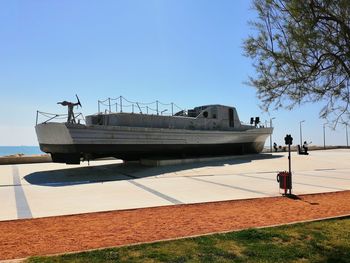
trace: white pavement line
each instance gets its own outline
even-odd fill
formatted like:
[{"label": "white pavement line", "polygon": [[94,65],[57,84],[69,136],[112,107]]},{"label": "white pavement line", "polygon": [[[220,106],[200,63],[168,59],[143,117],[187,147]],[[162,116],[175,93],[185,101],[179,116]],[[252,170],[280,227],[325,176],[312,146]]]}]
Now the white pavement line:
[{"label": "white pavement line", "polygon": [[[348,189],[333,187],[329,187],[321,185],[317,185],[304,183],[296,182],[293,181],[292,183],[295,184],[307,186],[323,188],[328,189],[342,191],[348,190]],[[256,176],[254,176],[243,174],[236,174],[234,175],[245,177],[260,179],[260,180],[277,181],[274,179],[264,178]],[[296,173],[298,173],[297,171]]]},{"label": "white pavement line", "polygon": [[164,194],[157,191],[132,180],[128,180],[128,182],[136,186],[153,194],[174,204],[184,204],[184,203],[176,199]]},{"label": "white pavement line", "polygon": [[190,179],[199,181],[207,183],[209,183],[221,186],[231,188],[238,190],[260,194],[266,196],[276,196],[263,192],[257,191],[245,188],[234,186],[226,184],[216,182],[208,181],[210,180],[199,179],[201,178],[187,177]]},{"label": "white pavement line", "polygon": [[13,180],[15,195],[16,206],[17,214],[18,219],[31,218],[33,217],[28,203],[22,186],[21,184],[18,167],[15,165],[13,165],[12,168]]}]

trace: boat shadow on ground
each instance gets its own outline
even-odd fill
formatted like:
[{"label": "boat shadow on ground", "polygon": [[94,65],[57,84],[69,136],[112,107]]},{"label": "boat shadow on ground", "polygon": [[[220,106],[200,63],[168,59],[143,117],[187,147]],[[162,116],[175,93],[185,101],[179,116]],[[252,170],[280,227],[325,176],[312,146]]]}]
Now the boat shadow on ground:
[{"label": "boat shadow on ground", "polygon": [[[172,176],[171,173],[181,172],[186,174],[186,172],[191,173],[191,170],[208,167],[219,167],[227,165],[231,165],[247,163],[257,160],[266,159],[272,159],[284,157],[284,155],[260,154],[258,155],[243,157],[236,157],[232,159],[210,161],[206,161],[194,163],[174,165],[155,167],[144,166],[136,162],[124,163],[116,163],[104,165],[94,165],[86,167],[77,167],[47,171],[35,172],[24,176],[24,179],[30,184],[43,186],[60,187],[72,185],[76,185],[96,183],[101,183],[117,181],[130,180],[152,177],[159,177],[165,174],[168,178]],[[174,174],[174,177],[179,175]]]}]

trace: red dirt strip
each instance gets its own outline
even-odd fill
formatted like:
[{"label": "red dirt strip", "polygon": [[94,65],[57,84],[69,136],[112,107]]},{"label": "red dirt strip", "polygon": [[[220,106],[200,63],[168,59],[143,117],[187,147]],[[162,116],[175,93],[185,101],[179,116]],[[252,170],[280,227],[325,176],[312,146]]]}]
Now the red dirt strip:
[{"label": "red dirt strip", "polygon": [[21,258],[36,255],[43,255],[76,251],[113,246],[117,246],[129,244],[198,235],[215,232],[230,231],[253,227],[265,226],[346,215],[350,214],[350,191],[298,196],[301,200],[294,200],[283,197],[278,197],[205,203],[197,204],[157,207],[131,210],[104,212],[23,220],[6,221],[0,222],[0,259],[8,259]]}]

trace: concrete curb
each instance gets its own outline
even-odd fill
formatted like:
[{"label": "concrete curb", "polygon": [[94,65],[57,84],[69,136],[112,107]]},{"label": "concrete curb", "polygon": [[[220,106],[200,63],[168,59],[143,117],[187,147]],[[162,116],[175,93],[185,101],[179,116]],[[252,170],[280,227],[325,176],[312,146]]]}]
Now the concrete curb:
[{"label": "concrete curb", "polygon": [[19,164],[38,163],[45,163],[52,162],[51,156],[49,155],[24,155],[22,156],[10,156],[0,157],[0,165],[6,165]]}]

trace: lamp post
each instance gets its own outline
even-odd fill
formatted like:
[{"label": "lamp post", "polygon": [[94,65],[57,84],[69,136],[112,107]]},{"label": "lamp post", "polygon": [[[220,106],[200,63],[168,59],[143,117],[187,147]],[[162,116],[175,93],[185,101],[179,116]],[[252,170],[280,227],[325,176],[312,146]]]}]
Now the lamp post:
[{"label": "lamp post", "polygon": [[346,131],[346,135],[347,149],[349,147],[348,140],[348,129],[347,128],[348,124],[346,122],[345,124]]},{"label": "lamp post", "polygon": [[[272,131],[270,134],[270,151],[272,154]],[[270,128],[272,128],[272,120],[276,118],[274,117],[272,118],[270,118]]]},{"label": "lamp post", "polygon": [[324,123],[323,126],[323,133],[324,145],[324,149],[326,149],[326,147],[325,144],[326,146],[325,139],[325,127],[326,123]]},{"label": "lamp post", "polygon": [[302,121],[300,121],[300,147],[302,147],[302,125],[301,124],[306,121],[304,120]]}]

